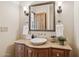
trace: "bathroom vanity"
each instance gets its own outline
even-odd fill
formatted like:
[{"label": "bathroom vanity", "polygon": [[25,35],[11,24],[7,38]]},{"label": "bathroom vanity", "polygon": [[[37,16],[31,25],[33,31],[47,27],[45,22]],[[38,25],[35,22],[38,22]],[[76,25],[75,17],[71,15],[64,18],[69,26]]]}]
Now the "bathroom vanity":
[{"label": "bathroom vanity", "polygon": [[[65,45],[61,45],[57,42],[53,42],[55,43],[51,42],[48,38],[47,41],[45,44],[39,45],[33,45],[30,40],[24,39],[26,40],[23,39],[21,40],[19,40],[15,41],[15,56],[20,57],[58,57],[56,56],[61,57],[66,57],[71,56],[71,54],[72,48],[67,44],[69,43],[65,43]],[[47,2],[43,3],[33,4],[29,6],[29,31],[44,31],[48,32],[48,31],[52,33],[52,32],[56,32],[56,30],[55,26],[56,28],[55,23],[56,23],[55,20],[55,2],[54,1],[52,2]],[[40,36],[38,35],[39,36],[34,36],[36,37]],[[45,36],[44,34],[43,37]],[[33,34],[35,34],[34,32]],[[41,35],[42,37],[42,34]]]},{"label": "bathroom vanity", "polygon": [[22,40],[24,39],[15,41],[15,56],[18,57],[66,57],[71,56],[71,53],[72,49],[66,42],[65,45],[59,45],[59,43],[54,42],[56,43],[54,43],[50,41],[48,41],[44,44],[40,45],[34,45],[29,41],[31,40]]}]

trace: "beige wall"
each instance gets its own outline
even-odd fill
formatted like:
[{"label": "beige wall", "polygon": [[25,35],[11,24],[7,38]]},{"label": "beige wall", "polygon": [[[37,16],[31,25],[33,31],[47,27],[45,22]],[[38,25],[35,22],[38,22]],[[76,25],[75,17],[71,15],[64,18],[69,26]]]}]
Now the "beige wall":
[{"label": "beige wall", "polygon": [[74,40],[75,46],[75,51],[77,54],[78,57],[79,55],[79,1],[75,1],[77,2],[74,2],[74,36],[75,42]]},{"label": "beige wall", "polygon": [[74,2],[72,1],[68,2],[70,1],[66,2],[63,2],[62,11],[63,11],[62,14],[61,20],[63,21],[64,27],[64,33],[67,39],[69,44],[70,44],[72,48],[73,54],[75,57],[75,53],[74,46],[75,48],[74,43],[75,45],[74,40]]},{"label": "beige wall", "polygon": [[29,17],[24,14],[24,12],[23,7],[28,4],[31,4],[33,2],[31,1],[26,1],[28,2],[24,1],[23,2],[21,1],[19,5],[20,6],[19,9],[19,16],[20,20],[19,18],[20,23],[19,26],[20,24],[19,29],[19,38],[22,38],[23,36],[23,25],[25,25],[25,22],[29,20]]},{"label": "beige wall", "polygon": [[0,32],[0,56],[12,56],[14,53],[14,48],[13,44],[16,39],[16,37],[18,33],[17,33],[19,26],[19,6],[18,2],[8,2],[4,1],[6,2],[0,2],[0,25],[4,27],[4,26],[7,27],[8,27],[8,31],[6,32]]}]

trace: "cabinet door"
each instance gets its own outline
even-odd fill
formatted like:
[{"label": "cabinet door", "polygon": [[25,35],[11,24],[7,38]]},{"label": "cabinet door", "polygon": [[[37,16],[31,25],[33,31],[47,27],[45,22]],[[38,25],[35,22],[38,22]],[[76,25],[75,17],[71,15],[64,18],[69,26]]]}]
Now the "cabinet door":
[{"label": "cabinet door", "polygon": [[48,57],[49,55],[49,49],[37,49],[37,56],[40,57]]},{"label": "cabinet door", "polygon": [[32,49],[31,57],[32,56],[33,57],[37,57],[37,49]]},{"label": "cabinet door", "polygon": [[25,46],[25,57],[28,57],[28,47]]},{"label": "cabinet door", "polygon": [[69,50],[65,50],[65,57],[67,57],[71,56],[71,51]]},{"label": "cabinet door", "polygon": [[25,56],[28,57],[37,57],[37,53],[36,49],[34,49],[30,47],[25,47]]},{"label": "cabinet door", "polygon": [[64,51],[65,50],[56,49],[52,49],[51,52],[51,56],[58,57],[64,57],[65,56]]},{"label": "cabinet door", "polygon": [[24,45],[22,44],[17,44],[16,42],[15,47],[15,56],[18,57],[24,57]]}]

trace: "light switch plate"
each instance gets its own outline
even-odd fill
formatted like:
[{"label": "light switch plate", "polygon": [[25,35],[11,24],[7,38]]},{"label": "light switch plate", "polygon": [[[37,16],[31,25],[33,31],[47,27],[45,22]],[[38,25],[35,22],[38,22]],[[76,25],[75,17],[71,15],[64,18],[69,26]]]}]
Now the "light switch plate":
[{"label": "light switch plate", "polygon": [[0,32],[7,32],[8,31],[8,27],[0,27]]}]

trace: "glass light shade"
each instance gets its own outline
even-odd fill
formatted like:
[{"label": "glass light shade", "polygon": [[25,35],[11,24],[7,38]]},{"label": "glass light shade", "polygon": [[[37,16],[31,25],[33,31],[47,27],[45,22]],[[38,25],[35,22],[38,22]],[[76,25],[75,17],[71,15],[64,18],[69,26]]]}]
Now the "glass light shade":
[{"label": "glass light shade", "polygon": [[24,6],[23,9],[26,13],[29,13],[29,7],[28,6]]},{"label": "glass light shade", "polygon": [[62,6],[62,1],[59,1],[58,4],[58,6]]}]

